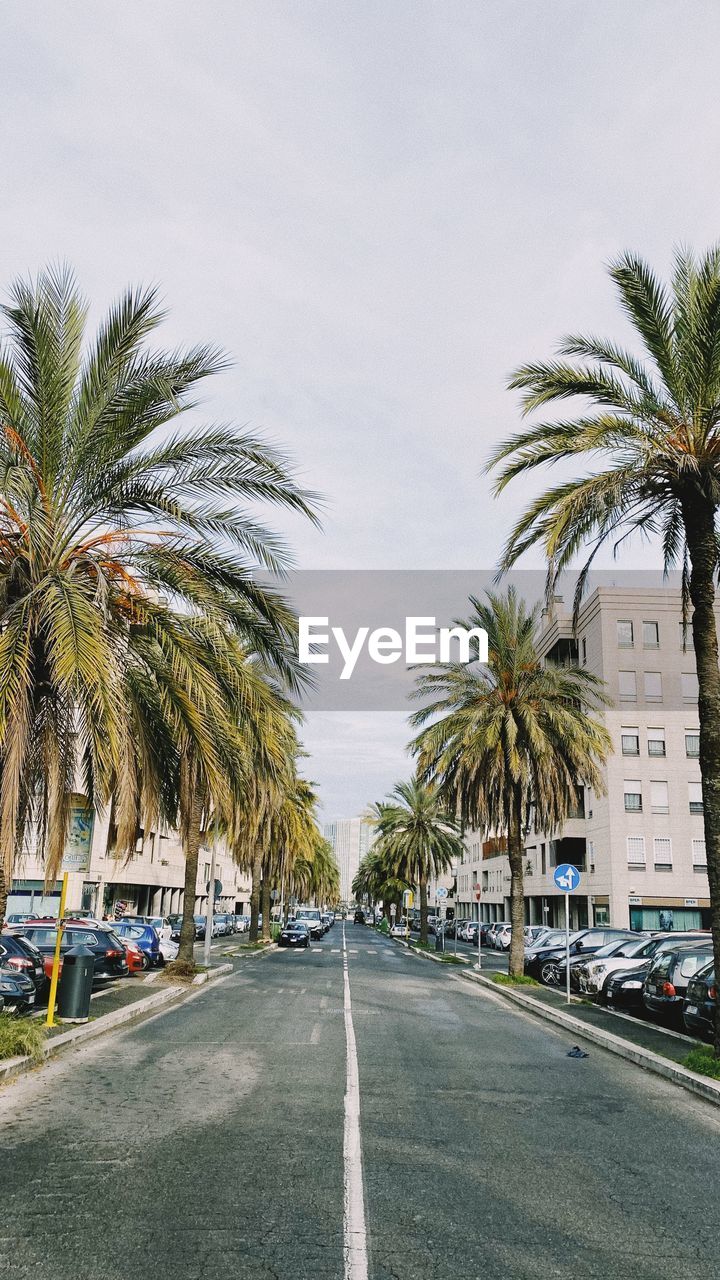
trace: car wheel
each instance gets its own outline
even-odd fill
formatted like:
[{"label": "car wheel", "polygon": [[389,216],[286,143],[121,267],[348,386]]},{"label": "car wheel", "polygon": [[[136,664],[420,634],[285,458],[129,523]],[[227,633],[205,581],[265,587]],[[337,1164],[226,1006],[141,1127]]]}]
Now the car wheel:
[{"label": "car wheel", "polygon": [[147,971],[150,967],[150,961],[149,957],[147,953],[143,952],[142,957],[142,966],[141,964],[142,971]]},{"label": "car wheel", "polygon": [[559,972],[556,964],[552,961],[547,961],[542,964],[540,970],[540,979],[543,984],[550,986],[558,985],[559,981]]}]

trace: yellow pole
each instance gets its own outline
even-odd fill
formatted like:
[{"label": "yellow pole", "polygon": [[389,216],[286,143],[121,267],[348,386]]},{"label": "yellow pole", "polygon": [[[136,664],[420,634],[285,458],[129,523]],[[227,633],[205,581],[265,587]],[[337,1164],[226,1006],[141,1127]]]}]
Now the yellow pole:
[{"label": "yellow pole", "polygon": [[46,1021],[46,1026],[51,1027],[55,1025],[54,1018],[56,995],[58,982],[60,959],[61,942],[68,884],[68,872],[64,872],[63,876],[59,908],[57,934],[48,1002],[48,1009]]}]

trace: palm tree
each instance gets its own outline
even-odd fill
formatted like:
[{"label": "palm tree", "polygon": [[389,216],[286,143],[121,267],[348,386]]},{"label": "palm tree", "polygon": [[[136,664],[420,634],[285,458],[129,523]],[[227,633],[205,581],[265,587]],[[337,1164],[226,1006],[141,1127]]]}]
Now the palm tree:
[{"label": "palm tree", "polygon": [[[716,521],[720,497],[720,247],[716,246],[699,258],[686,250],[676,252],[671,283],[666,286],[639,257],[626,253],[611,267],[610,274],[637,341],[637,353],[593,335],[570,336],[562,342],[557,360],[522,366],[509,384],[522,390],[525,413],[557,401],[581,397],[583,406],[569,419],[533,425],[510,438],[496,452],[490,465],[501,467],[497,490],[502,490],[515,476],[566,458],[582,458],[590,468],[586,474],[551,487],[531,504],[515,525],[505,551],[503,565],[513,564],[528,547],[539,544],[546,553],[552,579],[572,562],[583,546],[589,550],[578,582],[577,606],[593,556],[608,540],[617,546],[631,533],[659,537],[666,568],[682,564],[685,606],[692,607],[692,636],[699,686],[700,760],[715,966],[720,970],[720,677],[717,628],[714,609],[719,550]],[[720,1056],[720,1011],[715,1027],[715,1053]]]},{"label": "palm tree", "polygon": [[488,634],[488,665],[453,663],[419,678],[417,695],[432,699],[412,717],[414,725],[427,725],[412,745],[419,758],[419,775],[434,782],[448,807],[464,825],[507,836],[511,878],[511,944],[508,972],[515,976],[522,975],[524,958],[523,830],[533,810],[536,829],[552,833],[578,803],[581,786],[591,786],[600,793],[604,782],[598,766],[606,757],[611,744],[603,725],[592,714],[605,701],[599,680],[582,668],[543,665],[536,650],[537,610],[529,610],[511,586],[505,595],[488,593],[485,602],[471,596],[472,616],[466,626],[483,628]]},{"label": "palm tree", "polygon": [[410,781],[396,785],[389,797],[375,806],[376,823],[379,834],[373,846],[375,855],[383,859],[392,878],[419,886],[420,906],[420,943],[428,944],[428,881],[447,871],[462,855],[463,847],[456,822],[450,815],[444,800],[433,783],[424,783],[416,776]]},{"label": "palm tree", "polygon": [[[383,912],[389,923],[392,919],[391,905],[395,906],[396,919],[400,918],[403,893],[412,886],[407,881],[397,876],[383,855],[372,848],[361,861],[351,887],[352,892],[358,902],[366,895],[373,904],[381,901],[383,905]],[[374,823],[379,819],[378,806],[373,806],[371,816]]]},{"label": "palm tree", "polygon": [[257,585],[256,567],[281,571],[288,559],[279,541],[236,504],[263,500],[313,516],[309,497],[297,487],[283,457],[256,437],[225,426],[172,428],[194,401],[200,382],[227,366],[225,355],[210,346],[166,354],[145,344],[162,319],[153,290],[128,292],[110,312],[92,341],[86,338],[87,306],[68,270],[48,270],[31,282],[17,281],[3,310],[7,332],[0,356],[0,910],[2,914],[15,858],[30,823],[38,832],[48,880],[54,879],[63,857],[70,802],[79,768],[89,803],[104,806],[113,798],[119,856],[129,853],[136,838],[139,794],[148,799],[148,779],[138,786],[132,716],[127,699],[127,673],[133,628],[147,629],[168,658],[181,656],[186,669],[193,666],[193,649],[181,653],[174,638],[180,613],[203,617],[234,632],[278,672],[290,670],[295,628],[292,612],[273,591]]}]

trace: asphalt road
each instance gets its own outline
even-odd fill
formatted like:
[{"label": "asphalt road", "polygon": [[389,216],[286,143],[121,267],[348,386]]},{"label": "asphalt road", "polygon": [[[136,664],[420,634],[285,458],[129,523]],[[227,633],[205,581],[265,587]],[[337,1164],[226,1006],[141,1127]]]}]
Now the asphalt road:
[{"label": "asphalt road", "polygon": [[[322,941],[308,952],[276,952],[256,960],[178,1009],[63,1058],[0,1092],[2,1195],[0,1202],[0,1275],[6,1280],[120,1280],[150,1275],[156,1280],[343,1280],[348,1178],[347,1034],[341,924]],[[720,1112],[595,1049],[583,1060],[568,1059],[568,1037],[511,1010],[447,969],[421,960],[360,926],[346,925],[346,960],[358,1068],[362,1170],[361,1196],[370,1280],[520,1280],[555,1277],[565,1280],[715,1280],[720,1271],[717,1259]]]}]

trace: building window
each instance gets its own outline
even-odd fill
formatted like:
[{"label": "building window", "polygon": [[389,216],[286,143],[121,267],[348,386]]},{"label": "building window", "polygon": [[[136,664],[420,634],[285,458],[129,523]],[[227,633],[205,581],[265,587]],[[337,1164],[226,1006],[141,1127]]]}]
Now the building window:
[{"label": "building window", "polygon": [[690,782],[688,787],[689,793],[689,809],[691,814],[703,814],[703,808],[702,786],[701,782]]},{"label": "building window", "polygon": [[594,841],[590,840],[587,843],[587,847],[589,867],[591,873],[595,872],[595,848]]},{"label": "building window", "polygon": [[700,750],[700,737],[698,731],[686,731],[685,736],[686,757],[694,759],[699,758]]},{"label": "building window", "polygon": [[624,807],[627,812],[642,812],[642,792],[640,780],[632,780],[624,782]]},{"label": "building window", "polygon": [[659,648],[659,626],[657,621],[643,621],[642,627],[643,645],[644,648]]},{"label": "building window", "polygon": [[648,728],[647,733],[648,734],[647,743],[648,755],[655,757],[666,757],[666,749],[665,732],[664,728]]},{"label": "building window", "polygon": [[637,701],[637,684],[635,671],[619,671],[618,675],[619,687],[619,697],[620,701],[633,702]]},{"label": "building window", "polygon": [[670,837],[653,837],[653,856],[655,867],[663,867],[672,868],[672,842]]},{"label": "building window", "polygon": [[638,728],[626,727],[621,729],[621,736],[622,754],[628,756],[639,756],[639,733]]},{"label": "building window", "polygon": [[617,620],[617,638],[618,646],[622,648],[632,648],[634,643],[633,634],[633,623],[629,620]]},{"label": "building window", "polygon": [[646,702],[661,702],[663,697],[661,672],[644,672],[644,690]]},{"label": "building window", "polygon": [[692,859],[694,868],[699,869],[706,870],[707,866],[706,848],[705,839],[692,839]]},{"label": "building window", "polygon": [[669,813],[669,804],[668,783],[665,781],[651,781],[651,811],[654,813]]},{"label": "building window", "polygon": [[645,846],[645,836],[627,836],[627,859],[629,864],[638,865],[644,865],[646,861]]},{"label": "building window", "polygon": [[587,641],[584,636],[581,641],[582,665],[587,665]]},{"label": "building window", "polygon": [[682,696],[684,702],[688,702],[696,704],[698,701],[698,681],[696,673],[682,673],[681,678]]}]

